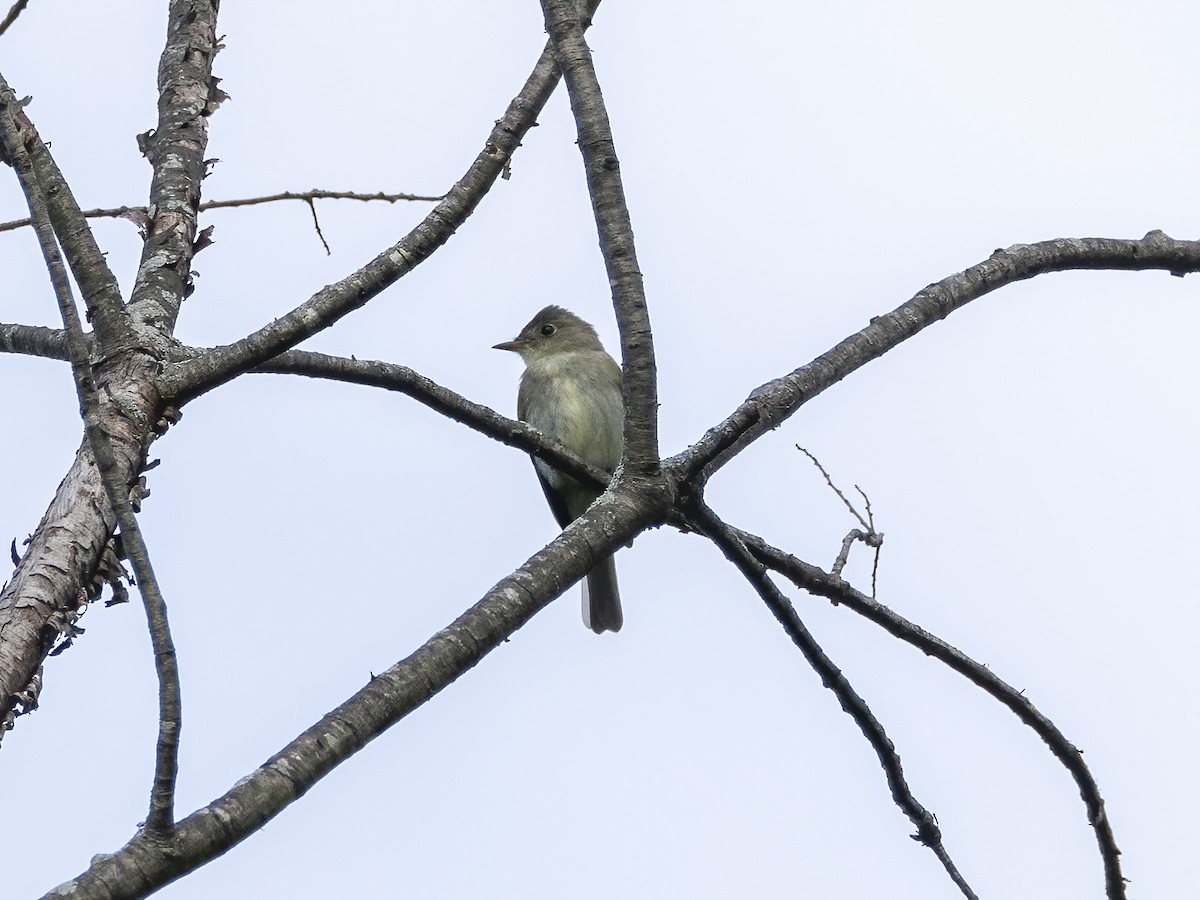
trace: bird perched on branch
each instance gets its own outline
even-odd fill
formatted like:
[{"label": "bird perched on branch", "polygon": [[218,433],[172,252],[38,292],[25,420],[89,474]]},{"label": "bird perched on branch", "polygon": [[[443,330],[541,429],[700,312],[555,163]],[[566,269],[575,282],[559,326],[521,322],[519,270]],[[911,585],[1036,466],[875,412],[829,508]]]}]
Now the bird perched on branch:
[{"label": "bird perched on branch", "polygon": [[[518,395],[518,417],[548,437],[557,440],[583,460],[612,474],[621,460],[624,416],[620,368],[604,349],[593,327],[566,309],[552,305],[542,310],[523,328],[516,339],[495,345],[495,349],[518,352],[525,364]],[[611,556],[596,565],[586,577],[583,589],[583,622],[596,633],[620,630],[623,620],[614,562]],[[560,526],[565,528],[583,513],[603,491],[562,472],[536,457],[533,464],[549,504]]]}]

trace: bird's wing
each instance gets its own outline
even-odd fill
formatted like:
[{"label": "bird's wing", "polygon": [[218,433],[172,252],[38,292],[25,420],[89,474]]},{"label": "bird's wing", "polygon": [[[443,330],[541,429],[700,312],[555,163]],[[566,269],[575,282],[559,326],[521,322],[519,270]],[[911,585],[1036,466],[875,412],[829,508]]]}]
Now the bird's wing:
[{"label": "bird's wing", "polygon": [[[557,522],[564,530],[573,519],[568,510],[565,500],[559,491],[555,489],[544,475],[539,465],[539,461],[535,459],[534,466],[541,486]],[[540,464],[544,466],[548,464],[544,463]]]}]

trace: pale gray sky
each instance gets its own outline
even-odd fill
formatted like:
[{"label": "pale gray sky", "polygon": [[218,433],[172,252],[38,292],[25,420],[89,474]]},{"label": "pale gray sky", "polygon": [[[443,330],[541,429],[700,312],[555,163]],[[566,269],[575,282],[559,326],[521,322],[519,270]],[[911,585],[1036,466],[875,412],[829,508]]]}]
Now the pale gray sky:
[{"label": "pale gray sky", "polygon": [[[1197,236],[1199,129],[1194,115],[1200,6],[1177,0],[1147,6],[1115,2],[701,3],[604,3],[589,34],[621,161],[659,354],[663,452],[684,449],[763,381],[799,366],[925,286],[1008,245],[1062,236]],[[1067,273],[1007,288],[976,302],[821,396],[717,476],[709,499],[726,519],[828,568],[851,521],[795,444],[814,450],[842,485],[867,489],[885,534],[879,598],[1016,684],[1082,749],[1106,799],[1133,898],[1188,898],[1198,833],[1196,599],[1190,517],[1200,498],[1196,459],[1200,280],[1157,273]],[[955,898],[958,894],[892,802],[873,752],[740,577],[702,540],[660,529],[619,554],[626,629],[600,638],[581,627],[575,587],[471,672],[346,764],[253,838],[161,894],[164,898],[384,896],[447,898]],[[406,655],[556,534],[527,459],[403,398],[368,389],[267,376],[243,379],[195,402],[160,444],[142,521],[170,608],[184,685],[180,814],[209,802],[376,673]],[[536,59],[545,39],[535,0],[317,4],[225,3],[216,70],[231,98],[211,120],[209,199],[319,188],[440,194],[461,175]],[[982,898],[1085,900],[1103,895],[1101,863],[1074,784],[1033,733],[976,688],[847,611],[796,595],[798,611],[890,731],[917,797],[938,815],[949,851]],[[307,346],[401,363],[508,415],[514,408],[519,361],[492,350],[549,301],[569,306],[618,343],[565,93],[557,93],[502,181],[450,243],[408,278]],[[155,681],[140,603],[88,612],[82,640],[47,665],[42,708],[6,737],[0,763],[6,896],[35,897],[125,842],[146,812],[155,730]],[[86,207],[145,203],[149,172],[133,137],[152,126],[165,3],[33,2],[0,45],[0,64]],[[178,334],[192,345],[231,341],[294,306],[403,236],[428,206],[320,204],[327,258],[301,204],[218,212]],[[68,368],[59,363],[0,356],[9,439],[0,442],[2,542],[33,531],[81,435]],[[55,305],[30,232],[0,235],[0,320],[56,325]],[[95,230],[126,290],[134,277],[140,242],[130,223],[101,221]],[[0,177],[0,219],[24,214],[13,178]],[[859,550],[847,573],[862,587],[870,568]]]}]

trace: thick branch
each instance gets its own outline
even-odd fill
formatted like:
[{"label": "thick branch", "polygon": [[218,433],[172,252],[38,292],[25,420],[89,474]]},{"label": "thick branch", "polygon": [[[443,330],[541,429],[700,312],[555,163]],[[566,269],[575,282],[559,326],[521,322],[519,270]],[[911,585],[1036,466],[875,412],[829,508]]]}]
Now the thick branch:
[{"label": "thick branch", "polygon": [[554,44],[569,94],[602,251],[611,288],[622,342],[624,400],[626,412],[624,427],[624,465],[627,475],[657,474],[660,465],[657,434],[658,397],[653,342],[643,285],[635,250],[634,239],[609,120],[581,23],[575,0],[542,0],[546,28]]},{"label": "thick branch", "polygon": [[144,896],[222,854],[258,830],[342,762],[463,674],[606,556],[663,515],[655,496],[608,495],[600,508],[590,511],[409,657],[378,676],[218,800],[178,823],[171,835],[158,840],[141,833],[115,854],[96,856],[87,871],[46,896],[78,899]]},{"label": "thick branch", "polygon": [[953,881],[968,900],[977,900],[977,896],[959,872],[945,849],[936,817],[917,801],[904,775],[900,758],[885,730],[863,699],[854,689],[841,671],[825,653],[799,617],[793,606],[771,580],[764,565],[755,557],[737,533],[722,521],[702,501],[695,504],[698,526],[748,580],[820,677],[823,685],[833,691],[844,711],[852,717],[876,753],[884,770],[895,803],[917,828],[916,840],[931,848]]},{"label": "thick branch", "polygon": [[167,38],[158,68],[158,116],[156,128],[140,141],[153,169],[149,198],[150,218],[129,310],[141,344],[165,356],[182,302],[192,291],[191,266],[197,232],[197,213],[205,167],[208,119],[225,97],[212,73],[212,62],[220,48],[216,36],[217,0],[171,0],[168,13]]},{"label": "thick branch", "polygon": [[[74,622],[112,574],[102,561],[117,523],[89,443],[85,440],[43,518],[27,542],[27,549],[10,581],[0,592],[0,736],[11,725],[21,706],[30,710],[28,686],[40,681],[39,667],[60,636],[74,634]],[[125,312],[117,287],[57,168],[27,118],[17,109],[5,84],[6,104],[14,119],[10,123],[11,161],[22,158],[24,180],[37,182],[58,239],[85,294],[102,347],[97,348],[98,363],[94,374],[102,393],[103,432],[108,435],[113,453],[108,479],[126,493],[143,463],[160,402],[153,382],[158,373],[157,362],[132,348],[121,348],[127,334]],[[14,325],[4,330],[12,349],[66,358],[66,334]],[[44,248],[54,241],[43,232],[38,235]]]},{"label": "thick branch", "polygon": [[[107,579],[98,567],[117,523],[86,439],[28,542],[23,556],[9,583],[0,592],[0,738],[12,722],[12,716],[43,661],[61,635],[71,635],[73,623],[89,602],[98,596]],[[159,400],[152,384],[157,365],[144,354],[125,353],[105,361],[96,374],[103,400],[104,430],[111,438],[120,483],[131,485],[143,465]]]},{"label": "thick branch", "polygon": [[59,360],[69,360],[65,334],[63,330],[31,325],[0,323],[0,352],[29,355]]},{"label": "thick branch", "polygon": [[1047,273],[1074,270],[1165,270],[1177,276],[1200,271],[1200,242],[1175,240],[1156,230],[1139,241],[1097,238],[1060,239],[998,250],[988,260],[927,287],[892,312],[873,319],[869,325],[803,367],[754,389],[746,401],[723,422],[709,430],[700,441],[669,462],[680,478],[689,479],[700,472],[705,479],[757,438],[779,425],[804,404],[840,380],[971,301],[1004,286]]},{"label": "thick branch", "polygon": [[1078,749],[1019,691],[995,675],[990,669],[876,601],[864,595],[845,582],[768,544],[758,536],[730,527],[732,534],[743,543],[761,564],[785,576],[800,588],[848,608],[885,629],[889,633],[941,661],[995,698],[1038,734],[1074,778],[1086,807],[1088,819],[1095,831],[1105,870],[1106,896],[1111,900],[1122,900],[1125,896],[1124,880],[1120,870],[1120,856],[1098,787]]},{"label": "thick branch", "polygon": [[111,442],[103,429],[100,402],[88,354],[88,346],[50,220],[50,213],[9,107],[13,99],[6,84],[0,78],[0,124],[5,148],[28,200],[33,225],[48,270],[63,322],[87,437],[110,503],[120,525],[124,546],[135,571],[149,623],[159,684],[159,730],[154,783],[147,829],[152,832],[166,832],[173,823],[173,799],[177,769],[180,710],[179,674],[164,603],[129,499],[129,483],[122,480]]},{"label": "thick branch", "polygon": [[425,260],[465,222],[509,162],[528,129],[532,127],[560,78],[549,43],[522,88],[493,128],[484,147],[465,174],[415,229],[365,266],[340,281],[319,291],[302,305],[239,341],[169,367],[166,393],[180,403],[205,392],[262,363],[329,326],[348,313],[358,309]]},{"label": "thick branch", "polygon": [[[27,541],[27,550],[11,579],[0,591],[0,737],[11,724],[22,703],[29,710],[30,685],[39,682],[39,666],[61,635],[72,635],[74,622],[107,580],[99,564],[111,538],[115,521],[91,453],[85,441],[38,527]],[[115,450],[118,481],[128,486],[143,460],[152,416],[158,402],[144,359],[136,354],[122,354],[106,360],[100,376],[106,397],[104,430],[111,436]],[[19,156],[26,182],[45,173],[65,221],[69,220],[69,195],[32,130],[32,125],[17,107],[6,84],[0,82],[12,151],[4,154],[15,165]],[[13,326],[2,329],[14,349],[66,357],[65,335],[31,327]],[[77,243],[66,233],[59,236],[65,249],[75,246],[84,257],[90,252],[84,242]]]}]

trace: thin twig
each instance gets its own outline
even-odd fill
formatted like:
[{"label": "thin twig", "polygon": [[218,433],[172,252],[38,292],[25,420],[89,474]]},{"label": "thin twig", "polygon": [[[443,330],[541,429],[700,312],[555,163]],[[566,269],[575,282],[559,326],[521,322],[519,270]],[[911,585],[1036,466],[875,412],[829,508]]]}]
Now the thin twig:
[{"label": "thin twig", "polygon": [[830,487],[866,531],[873,532],[873,527],[858,511],[833,481],[829,473],[815,455],[797,443],[796,448],[806,455],[818,469]]},{"label": "thin twig", "polygon": [[320,199],[340,199],[367,202],[383,201],[392,204],[401,201],[414,201],[437,202],[444,199],[446,195],[423,195],[407,193],[391,193],[377,192],[369,193],[315,189],[304,192],[283,192],[258,197],[229,200],[218,200],[202,203],[199,208],[202,211],[213,209],[241,207],[290,200],[296,200],[308,203]]},{"label": "thin twig", "polygon": [[119,284],[85,219],[64,176],[33,123],[22,109],[14,109],[14,118],[31,161],[33,176],[41,186],[56,237],[77,284],[99,342],[110,350],[126,345],[131,329]]},{"label": "thin twig", "polygon": [[876,753],[883,768],[895,803],[917,828],[914,839],[931,848],[952,880],[968,900],[977,900],[977,896],[966,882],[946,851],[936,817],[918,802],[905,779],[899,755],[882,725],[844,675],[823,650],[796,613],[795,608],[772,581],[763,565],[733,530],[727,526],[700,500],[694,506],[699,529],[714,542],[752,585],[820,678],[823,685],[833,691],[844,711],[851,716]]},{"label": "thin twig", "polygon": [[296,200],[311,204],[315,200],[328,199],[367,202],[385,202],[392,204],[402,201],[423,202],[438,202],[444,199],[446,195],[425,195],[400,192],[401,193],[339,191],[315,189],[303,192],[283,192],[251,198],[212,201],[201,204],[200,210],[242,207],[289,200]]},{"label": "thin twig", "polygon": [[869,498],[856,483],[855,488],[864,500],[866,512],[865,518],[849,500],[833,481],[831,476],[815,455],[797,443],[796,448],[806,455],[820,471],[828,485],[865,530],[853,529],[844,537],[841,548],[831,569],[832,574],[836,577],[840,577],[848,561],[850,551],[855,541],[861,541],[875,550],[872,571],[872,599],[877,595],[877,579],[880,551],[884,536],[875,530],[872,507]]},{"label": "thin twig", "polygon": [[882,546],[884,535],[876,532],[865,532],[859,529],[852,529],[843,540],[841,548],[830,571],[834,577],[840,578],[847,563],[849,554],[854,542],[859,541],[874,549],[872,573],[872,589],[871,598],[875,599],[877,591],[877,576],[880,552]]},{"label": "thin twig", "polygon": [[0,23],[0,35],[3,35],[25,9],[28,4],[29,0],[16,0],[5,17]]},{"label": "thin twig", "polygon": [[1040,737],[1073,777],[1086,807],[1088,821],[1094,830],[1103,862],[1108,900],[1125,900],[1125,881],[1121,873],[1120,856],[1099,789],[1079,750],[1067,739],[1053,722],[1038,710],[1025,694],[1003,681],[987,667],[876,601],[867,597],[846,582],[769,544],[760,537],[732,526],[726,526],[749,550],[761,564],[785,576],[800,588],[853,611],[881,627],[887,632],[935,658],[963,676],[1004,705]]},{"label": "thin twig", "polygon": [[852,529],[844,538],[839,552],[831,569],[831,573],[836,577],[840,577],[843,570],[848,561],[849,554],[853,543],[857,540],[866,540],[868,534],[860,529]]},{"label": "thin twig", "polygon": [[[440,196],[400,193],[335,191],[314,189],[306,192],[284,192],[256,197],[205,201],[197,207],[200,212],[216,209],[246,207],[284,201],[300,201],[309,204],[318,199],[341,199],[368,202],[380,201],[390,203],[402,201],[418,201],[437,202],[444,198]],[[85,218],[128,218],[136,222],[139,216],[147,215],[146,207],[121,206],[113,208],[100,208],[82,211]],[[32,220],[25,218],[0,223],[0,232],[9,231],[29,226]]]},{"label": "thin twig", "polygon": [[312,199],[308,199],[307,204],[311,213],[314,228],[328,256],[331,255],[330,247],[323,234],[320,224],[315,203]]},{"label": "thin twig", "polygon": [[879,539],[874,545],[874,555],[871,576],[871,599],[876,601],[878,594],[877,587],[879,566],[882,544],[882,535],[878,535]]},{"label": "thin twig", "polygon": [[878,594],[877,589],[877,582],[883,535],[876,532],[874,523],[872,506],[868,495],[855,483],[855,488],[863,499],[870,531],[871,539],[864,539],[866,543],[875,549],[872,567],[871,580],[872,589],[871,594],[871,599],[876,599]]},{"label": "thin twig", "polygon": [[633,233],[608,116],[587,45],[576,0],[541,0],[545,21],[568,92],[578,132],[577,145],[583,157],[585,173],[621,337],[623,363],[624,429],[624,469],[628,475],[647,475],[659,472],[657,379],[652,334],[641,273],[638,266]]},{"label": "thin twig", "polygon": [[873,513],[871,503],[869,497],[858,484],[854,484],[855,489],[864,500],[867,521],[866,525],[871,533],[875,533],[875,528],[873,518]]},{"label": "thin twig", "polygon": [[125,550],[134,570],[147,614],[159,684],[159,723],[155,772],[147,831],[164,834],[172,828],[175,779],[178,767],[178,745],[181,720],[179,677],[175,652],[170,633],[165,602],[160,591],[129,498],[129,487],[118,479],[116,462],[109,439],[103,428],[100,401],[88,355],[87,344],[64,265],[58,249],[45,200],[32,171],[32,164],[12,115],[15,100],[6,82],[0,75],[0,121],[5,149],[26,195],[35,229],[62,316],[77,390],[88,440],[110,503],[120,525]]}]

